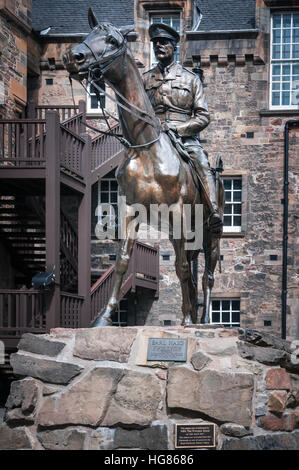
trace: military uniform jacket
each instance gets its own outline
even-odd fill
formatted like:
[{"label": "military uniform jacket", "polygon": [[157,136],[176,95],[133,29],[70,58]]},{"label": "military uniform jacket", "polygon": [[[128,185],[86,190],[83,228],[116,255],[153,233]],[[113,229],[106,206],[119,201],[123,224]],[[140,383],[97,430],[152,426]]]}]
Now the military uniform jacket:
[{"label": "military uniform jacket", "polygon": [[159,66],[157,66],[143,74],[144,87],[156,114],[162,122],[170,122],[175,125],[178,133],[181,137],[196,137],[199,131],[203,129],[209,124],[210,118],[208,108],[204,94],[202,84],[198,76],[184,68],[179,64],[174,62],[166,68],[163,75]]}]

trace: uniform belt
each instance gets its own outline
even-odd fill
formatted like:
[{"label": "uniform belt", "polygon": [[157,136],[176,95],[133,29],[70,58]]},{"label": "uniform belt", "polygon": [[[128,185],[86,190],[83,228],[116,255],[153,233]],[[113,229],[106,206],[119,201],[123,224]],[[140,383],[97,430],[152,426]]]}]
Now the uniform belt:
[{"label": "uniform belt", "polygon": [[178,113],[167,111],[165,112],[156,112],[157,117],[161,118],[160,119],[160,120],[165,121],[169,120],[170,121],[179,121],[184,122],[189,119],[192,116],[186,113]]}]

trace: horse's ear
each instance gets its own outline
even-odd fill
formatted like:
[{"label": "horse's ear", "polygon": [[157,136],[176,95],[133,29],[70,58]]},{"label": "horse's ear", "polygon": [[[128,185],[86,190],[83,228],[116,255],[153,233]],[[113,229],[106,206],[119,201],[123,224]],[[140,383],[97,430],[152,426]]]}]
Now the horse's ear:
[{"label": "horse's ear", "polygon": [[88,13],[88,21],[91,29],[92,29],[99,24],[99,22],[96,17],[92,9],[93,8],[89,8]]},{"label": "horse's ear", "polygon": [[138,35],[135,31],[134,33],[134,25],[127,25],[119,28],[119,30],[122,34],[125,38],[126,37],[129,42],[132,42],[136,40]]}]

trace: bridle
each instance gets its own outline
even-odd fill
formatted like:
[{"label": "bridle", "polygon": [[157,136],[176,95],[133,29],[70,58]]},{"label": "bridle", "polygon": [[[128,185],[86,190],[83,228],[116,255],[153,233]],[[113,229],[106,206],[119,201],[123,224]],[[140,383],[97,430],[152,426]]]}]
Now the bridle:
[{"label": "bridle", "polygon": [[[126,52],[127,46],[127,41],[124,37],[120,48],[115,51],[115,53],[109,56],[106,61],[101,60],[104,58],[107,48],[107,43],[100,55],[88,44],[85,39],[82,43],[83,44],[89,49],[96,61],[91,67],[93,68],[96,67],[100,72],[102,76],[106,70],[110,67],[116,58],[120,56]],[[107,65],[105,65],[106,63],[107,61]]]},{"label": "bridle", "polygon": [[[118,57],[123,56],[123,63],[127,46],[127,41],[124,37],[120,48],[115,53],[108,57],[106,61],[102,61],[107,49],[107,45],[103,50],[100,55],[84,40],[82,43],[89,49],[95,59],[95,63],[88,67],[87,85],[92,85],[96,91],[97,98],[100,103],[101,108],[104,118],[109,129],[109,132],[103,131],[95,127],[89,125],[85,122],[82,123],[93,130],[103,134],[112,136],[116,138],[125,146],[132,149],[146,147],[155,143],[161,138],[162,129],[158,118],[149,114],[127,100],[121,93],[114,89],[115,94],[126,104],[124,104],[118,101],[103,89],[100,86],[97,82],[104,77],[104,73],[108,70]],[[129,142],[120,134],[113,133],[106,115],[108,114],[119,122],[116,118],[112,116],[107,112],[102,105],[99,94],[103,94],[118,106],[144,122],[158,130],[159,134],[157,138],[144,144],[137,145],[133,145]],[[83,81],[79,81],[87,93],[90,94],[86,85],[84,87]],[[72,80],[69,76],[70,82],[72,88]],[[125,68],[123,64],[121,68]]]}]

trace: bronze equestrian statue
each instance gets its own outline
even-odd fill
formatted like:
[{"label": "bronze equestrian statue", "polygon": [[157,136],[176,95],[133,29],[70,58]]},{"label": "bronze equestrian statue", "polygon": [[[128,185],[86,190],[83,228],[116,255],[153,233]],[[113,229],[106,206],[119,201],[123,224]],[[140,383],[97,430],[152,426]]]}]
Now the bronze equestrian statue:
[{"label": "bronze equestrian statue", "polygon": [[[180,89],[176,89],[178,103],[171,104],[180,115],[181,120],[174,117],[166,124],[168,109],[162,108],[166,119],[159,115],[160,107],[155,115],[151,101],[155,99],[156,93],[146,92],[133,56],[127,45],[127,35],[130,29],[122,28],[118,29],[111,24],[99,23],[90,8],[88,16],[91,32],[82,43],[71,48],[64,54],[63,61],[71,77],[81,81],[86,80],[96,88],[103,78],[115,92],[119,115],[125,141],[129,143],[125,158],[118,168],[116,175],[120,190],[120,195],[126,197],[125,237],[121,242],[115,266],[115,280],[111,295],[104,311],[100,313],[91,326],[110,326],[112,313],[117,306],[123,276],[127,269],[138,229],[138,223],[132,205],[138,203],[143,205],[149,214],[151,204],[165,204],[174,208],[169,237],[174,247],[176,258],[175,266],[182,290],[182,325],[197,323],[197,289],[191,271],[191,261],[198,257],[199,249],[185,250],[186,237],[177,238],[173,236],[173,221],[178,218],[183,219],[184,205],[192,205],[192,221],[194,225],[196,204],[204,204],[203,246],[205,254],[205,270],[203,276],[204,306],[201,322],[208,324],[211,292],[214,282],[214,272],[217,262],[218,242],[222,232],[222,222],[224,203],[224,190],[220,180],[216,197],[215,189],[206,156],[195,134],[208,124],[209,119],[201,84],[197,77],[184,69],[179,83],[175,78],[172,83],[186,84],[182,91],[184,99],[180,99]],[[194,89],[199,95],[200,108],[194,108],[192,97],[186,99],[186,93],[193,94]],[[162,55],[162,47],[156,39],[156,52],[158,60],[163,64]],[[145,88],[152,79],[152,70],[145,75]],[[168,77],[178,67],[170,61]],[[200,185],[193,171],[194,166],[199,173]],[[179,152],[184,142],[189,153],[183,149]],[[187,115],[191,120],[188,125]]]}]

